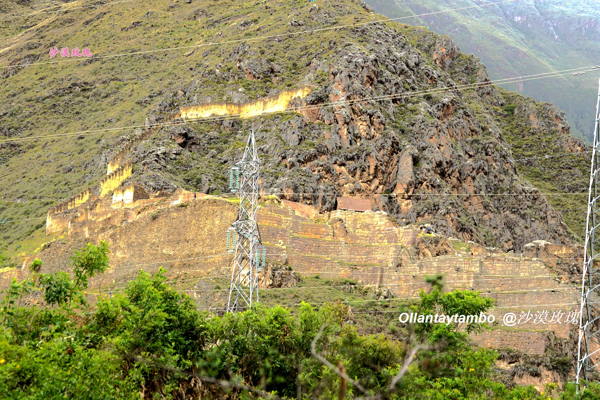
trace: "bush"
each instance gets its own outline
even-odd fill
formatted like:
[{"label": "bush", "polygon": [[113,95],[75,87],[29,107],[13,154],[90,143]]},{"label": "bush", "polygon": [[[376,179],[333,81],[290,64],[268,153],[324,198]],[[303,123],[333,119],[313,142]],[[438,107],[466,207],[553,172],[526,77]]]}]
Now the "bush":
[{"label": "bush", "polygon": [[42,266],[42,261],[38,259],[36,259],[30,264],[29,269],[30,271],[36,273],[40,271]]},{"label": "bush", "polygon": [[504,106],[504,111],[509,115],[514,115],[515,113],[516,105],[512,104],[511,104]]}]

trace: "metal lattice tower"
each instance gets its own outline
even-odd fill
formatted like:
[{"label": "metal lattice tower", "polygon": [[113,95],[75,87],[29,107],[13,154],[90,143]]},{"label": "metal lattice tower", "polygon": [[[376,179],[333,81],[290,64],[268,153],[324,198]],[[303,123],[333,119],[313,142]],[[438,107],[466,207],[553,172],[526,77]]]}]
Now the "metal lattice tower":
[{"label": "metal lattice tower", "polygon": [[[240,202],[238,220],[234,223],[228,232],[228,250],[235,253],[233,263],[232,274],[227,311],[232,312],[240,311],[248,308],[259,301],[258,286],[258,274],[260,259],[259,252],[262,248],[257,222],[257,216],[259,185],[259,160],[256,149],[254,131],[251,131],[243,157],[230,172],[230,187],[234,192],[238,191]],[[232,237],[232,246],[229,245],[231,235]]]},{"label": "metal lattice tower", "polygon": [[600,137],[600,89],[599,89],[592,154],[586,230],[585,248],[583,269],[579,335],[577,373],[577,383],[579,388],[580,380],[590,381],[592,374],[600,371],[600,259],[600,207]]}]

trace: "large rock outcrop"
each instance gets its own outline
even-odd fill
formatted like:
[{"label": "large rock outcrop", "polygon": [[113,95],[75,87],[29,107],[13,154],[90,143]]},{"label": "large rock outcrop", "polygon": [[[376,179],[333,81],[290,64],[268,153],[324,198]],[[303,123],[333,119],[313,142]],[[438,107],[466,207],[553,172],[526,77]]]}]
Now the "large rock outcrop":
[{"label": "large rock outcrop", "polygon": [[[154,145],[136,151],[136,162],[145,165],[148,171],[169,172],[174,182],[199,187],[204,191],[226,191],[226,172],[241,155],[247,129],[256,128],[263,169],[261,185],[265,193],[280,194],[286,199],[310,204],[325,212],[336,208],[335,198],[341,196],[369,196],[378,209],[388,212],[401,224],[432,223],[440,233],[510,250],[519,250],[527,243],[540,239],[567,245],[572,239],[560,213],[551,206],[541,192],[521,178],[513,161],[510,147],[503,137],[504,125],[497,119],[507,101],[490,83],[485,67],[474,58],[463,55],[449,38],[395,24],[369,24],[348,29],[344,39],[329,39],[329,34],[318,32],[311,35],[321,38],[317,47],[311,50],[306,72],[296,83],[315,85],[307,97],[293,99],[290,104],[297,114],[269,114],[242,121],[237,115],[193,126],[183,134],[180,127],[167,128],[168,134],[154,139]],[[286,65],[276,69],[258,68],[267,57],[261,45],[239,45],[229,54],[224,51],[216,72],[207,69],[202,80],[195,81],[181,91],[185,95],[176,103],[166,103],[159,110],[176,111],[175,104],[191,104],[207,92],[238,93],[238,102],[247,102],[250,95],[244,95],[245,82],[260,78],[272,80],[286,74]],[[315,6],[303,15],[317,27],[329,16],[343,16],[349,7],[332,8]],[[275,55],[292,44],[293,37],[284,36],[268,41],[270,54]],[[545,114],[537,117],[549,124],[557,124]],[[583,146],[573,143],[568,151],[579,152]],[[178,151],[162,150],[162,157],[155,150],[170,147]],[[464,84],[472,84],[465,90],[458,90]],[[144,171],[137,176],[143,181]]]}]

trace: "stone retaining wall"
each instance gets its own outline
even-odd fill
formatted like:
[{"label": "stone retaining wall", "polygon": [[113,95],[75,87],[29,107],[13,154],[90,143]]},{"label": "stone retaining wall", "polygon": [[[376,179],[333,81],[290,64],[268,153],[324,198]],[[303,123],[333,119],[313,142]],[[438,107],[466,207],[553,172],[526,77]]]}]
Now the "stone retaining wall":
[{"label": "stone retaining wall", "polygon": [[[267,262],[284,265],[305,276],[319,275],[323,278],[349,278],[364,284],[389,288],[397,298],[410,299],[418,297],[420,291],[427,288],[424,277],[440,273],[445,275],[446,289],[468,289],[496,299],[497,309],[492,312],[500,322],[505,313],[526,311],[571,312],[575,311],[579,292],[576,288],[558,281],[540,260],[498,254],[457,252],[439,257],[411,258],[408,249],[418,242],[419,229],[396,227],[386,213],[341,211],[319,214],[308,209],[270,203],[259,208],[258,219],[262,240],[267,250]],[[213,198],[193,199],[187,195],[188,202],[175,207],[166,198],[162,209],[155,211],[156,204],[135,203],[116,210],[99,203],[71,220],[73,230],[70,242],[55,242],[36,256],[42,259],[44,272],[70,269],[68,258],[88,240],[107,240],[111,247],[111,268],[103,275],[93,280],[92,287],[122,285],[135,276],[141,268],[152,273],[162,265],[168,268],[170,275],[197,277],[207,276],[229,278],[231,257],[226,251],[226,231],[238,216],[237,206],[222,199]],[[487,347],[508,347],[539,354],[544,345],[539,332],[553,330],[560,337],[568,337],[570,326],[563,324],[537,324],[530,321],[517,327],[497,329],[474,339]]]}]

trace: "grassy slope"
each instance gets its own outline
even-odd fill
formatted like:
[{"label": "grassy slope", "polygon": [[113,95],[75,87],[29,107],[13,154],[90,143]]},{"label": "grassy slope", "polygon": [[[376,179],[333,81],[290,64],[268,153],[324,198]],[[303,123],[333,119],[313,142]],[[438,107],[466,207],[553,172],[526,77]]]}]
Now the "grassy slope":
[{"label": "grassy slope", "polygon": [[[541,3],[530,0],[523,0],[518,2],[417,18],[403,19],[406,23],[425,26],[438,33],[450,35],[465,53],[471,53],[481,58],[487,67],[492,79],[498,79],[587,66],[597,64],[600,59],[600,50],[597,45],[597,30],[600,23],[600,12],[591,2],[580,0],[552,0]],[[509,90],[514,90],[542,101],[552,102],[566,112],[574,135],[590,141],[593,127],[595,96],[597,92],[597,81],[591,74],[575,77],[569,74],[564,77],[530,81],[519,84],[503,85]],[[449,3],[426,0],[366,0],[377,12],[395,18],[456,8],[468,7],[482,3],[472,0],[462,0]],[[552,21],[556,29],[551,31],[544,21]],[[557,34],[557,40],[552,32]]]},{"label": "grassy slope", "polygon": [[[511,150],[515,159],[522,160],[516,163],[518,171],[534,186],[544,193],[552,193],[556,195],[546,196],[551,205],[562,213],[565,222],[581,244],[585,238],[585,219],[587,208],[589,177],[590,153],[579,155],[565,155],[565,149],[554,131],[546,131],[519,124],[514,115],[504,110],[496,110],[497,114],[506,113],[508,117],[496,118],[503,128],[503,136],[511,146]],[[524,101],[522,97],[510,92],[502,91],[507,107],[517,106]],[[536,103],[538,111],[546,104]],[[548,158],[539,158],[541,156],[548,156]],[[525,160],[532,157],[537,158]]]},{"label": "grassy slope", "polygon": [[[0,67],[4,71],[9,63],[19,60],[35,58],[37,63],[55,62],[16,70],[15,75],[4,74],[1,83],[4,88],[0,101],[0,131],[15,137],[61,135],[79,131],[143,125],[148,114],[162,99],[161,94],[188,84],[199,75],[201,67],[212,68],[238,44],[212,45],[198,48],[188,57],[183,56],[190,48],[123,57],[113,57],[91,62],[83,59],[51,58],[47,53],[51,47],[89,47],[94,55],[102,57],[147,50],[199,45],[280,33],[288,30],[286,21],[293,19],[295,10],[306,9],[309,4],[307,0],[292,4],[272,3],[268,13],[253,1],[196,1],[190,4],[180,2],[172,3],[162,0],[150,0],[141,5],[137,2],[108,5],[92,9],[76,9],[59,15],[44,14],[11,19],[12,23],[0,30],[2,49],[11,48],[0,52]],[[79,136],[62,136],[32,141],[15,141],[12,146],[5,146],[7,137],[3,136],[0,151],[0,177],[11,184],[0,187],[0,218],[11,218],[17,222],[0,225],[0,250],[9,255],[17,255],[19,242],[42,229],[46,208],[99,181],[105,173],[105,164],[121,136],[132,133],[133,129],[112,132],[92,133]],[[290,73],[276,84],[261,81],[243,82],[251,99],[264,96],[271,91],[298,84]],[[303,46],[296,49],[272,44],[269,51],[288,55],[283,61],[291,66],[293,60],[310,60],[314,38],[305,37]],[[226,87],[215,85],[214,90],[206,89],[212,99],[222,100]],[[4,9],[9,6],[13,12],[26,13],[30,8],[16,6],[7,1],[2,1]],[[306,69],[305,62],[298,62],[296,73]],[[352,17],[336,21],[342,24],[353,21]],[[239,29],[242,22],[248,22],[248,29]],[[221,68],[226,70],[235,66],[233,62]],[[128,30],[136,20],[142,23]],[[249,42],[254,47],[260,42]]]}]

